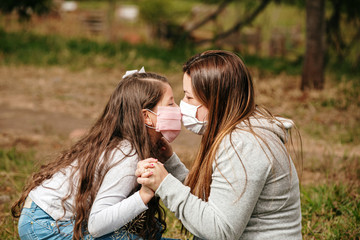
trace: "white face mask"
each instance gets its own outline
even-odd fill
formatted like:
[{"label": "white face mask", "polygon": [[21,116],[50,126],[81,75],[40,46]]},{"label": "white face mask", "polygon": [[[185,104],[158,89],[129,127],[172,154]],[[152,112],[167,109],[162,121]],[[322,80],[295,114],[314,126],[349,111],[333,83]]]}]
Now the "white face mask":
[{"label": "white face mask", "polygon": [[182,122],[185,127],[186,128],[191,131],[197,134],[202,135],[204,132],[206,128],[207,122],[205,121],[199,121],[196,117],[197,109],[202,105],[196,106],[192,105],[185,102],[181,100],[180,105],[181,112],[182,116]]}]

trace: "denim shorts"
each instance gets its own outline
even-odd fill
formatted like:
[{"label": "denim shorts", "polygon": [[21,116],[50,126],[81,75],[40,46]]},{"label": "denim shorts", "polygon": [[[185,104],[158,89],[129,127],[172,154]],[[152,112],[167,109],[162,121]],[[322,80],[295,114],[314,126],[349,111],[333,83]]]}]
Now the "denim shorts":
[{"label": "denim shorts", "polygon": [[[32,201],[31,206],[24,206],[21,213],[18,224],[18,231],[19,235],[22,240],[35,240],[47,239],[51,240],[55,239],[64,240],[72,240],[73,234],[73,226],[74,226],[72,221],[59,221],[57,222],[53,219],[44,211],[33,202]],[[57,223],[59,225],[59,229],[57,226]]]},{"label": "denim shorts", "polygon": [[[21,213],[18,224],[18,232],[21,240],[41,240],[45,239],[50,240],[72,240],[73,236],[73,229],[74,225],[73,221],[56,221],[32,201],[30,206],[24,206]],[[119,239],[128,240],[143,240],[137,236],[121,229],[98,238],[94,238],[88,234],[84,234],[84,240],[121,240]],[[160,232],[157,239],[166,240],[165,238],[161,238]]]}]

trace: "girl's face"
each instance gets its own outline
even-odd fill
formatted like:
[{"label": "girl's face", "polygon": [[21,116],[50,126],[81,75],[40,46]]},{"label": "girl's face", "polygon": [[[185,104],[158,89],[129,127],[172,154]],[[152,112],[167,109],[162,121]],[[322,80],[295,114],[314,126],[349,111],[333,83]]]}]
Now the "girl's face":
[{"label": "girl's face", "polygon": [[193,90],[191,82],[191,78],[186,72],[183,77],[183,83],[184,97],[182,100],[187,103],[192,105],[197,106],[202,105],[197,109],[196,118],[200,121],[207,121],[208,111],[208,109],[200,103],[201,102],[197,99],[193,93]]},{"label": "girl's face", "polygon": [[[168,84],[163,84],[164,88],[164,93],[161,99],[157,104],[152,111],[156,112],[157,114],[157,109],[159,106],[163,106],[178,107],[174,100],[173,92],[171,86]],[[145,123],[149,126],[156,127],[157,120],[157,116],[155,114],[148,112],[150,111],[143,110],[145,119]],[[148,131],[153,142],[156,143],[162,136],[161,132],[156,132],[155,129],[149,128],[148,127]]]}]

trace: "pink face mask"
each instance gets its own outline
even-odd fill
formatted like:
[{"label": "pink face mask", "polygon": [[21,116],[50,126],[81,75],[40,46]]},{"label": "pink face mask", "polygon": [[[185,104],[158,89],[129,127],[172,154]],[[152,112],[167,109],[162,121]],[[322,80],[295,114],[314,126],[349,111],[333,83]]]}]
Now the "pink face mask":
[{"label": "pink face mask", "polygon": [[156,115],[157,115],[157,120],[156,127],[153,127],[146,125],[147,127],[155,129],[157,132],[161,132],[164,137],[168,142],[172,142],[179,134],[181,130],[181,112],[179,107],[178,107],[159,106],[158,109],[157,113],[154,112],[148,109],[145,109],[148,111]]}]

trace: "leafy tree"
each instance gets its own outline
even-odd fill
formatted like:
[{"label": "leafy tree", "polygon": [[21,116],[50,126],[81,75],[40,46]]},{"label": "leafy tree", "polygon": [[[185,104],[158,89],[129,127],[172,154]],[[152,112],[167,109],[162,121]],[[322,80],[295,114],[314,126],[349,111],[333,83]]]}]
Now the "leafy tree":
[{"label": "leafy tree", "polygon": [[179,15],[178,11],[173,5],[172,1],[162,0],[154,0],[150,1],[146,0],[141,0],[139,6],[141,18],[151,26],[151,32],[153,36],[159,39],[164,39],[171,42],[173,44],[177,42],[178,40],[182,38],[184,31],[180,25],[176,23],[176,19]]},{"label": "leafy tree", "polygon": [[0,12],[7,14],[16,11],[19,16],[21,20],[28,20],[31,18],[32,14],[39,14],[39,15],[47,13],[51,10],[53,4],[52,0],[1,0],[0,3]]},{"label": "leafy tree", "polygon": [[[239,30],[244,26],[249,25],[266,7],[271,1],[280,4],[286,4],[302,8],[306,8],[307,16],[306,52],[304,54],[304,60],[301,89],[304,90],[310,88],[323,89],[324,85],[324,72],[325,66],[331,56],[335,56],[336,62],[343,64],[345,59],[351,56],[354,60],[353,68],[357,68],[360,63],[360,54],[355,51],[351,51],[358,47],[360,38],[360,0],[263,0],[253,1],[258,6],[251,9],[247,15],[243,17],[228,30],[217,34],[211,39],[202,40],[198,43],[208,42],[223,38]],[[189,30],[190,32],[201,27],[210,21],[215,19],[231,2],[235,2],[235,0],[203,0],[203,2],[210,3],[218,3],[218,9],[200,21]]]},{"label": "leafy tree", "polygon": [[[360,36],[360,0],[329,0],[328,3],[331,10],[331,15],[327,18],[326,23],[326,32],[327,42],[329,46],[335,53],[339,61],[343,61],[344,57],[348,56],[351,50],[355,44],[359,42]],[[352,34],[347,31],[345,38],[344,33],[341,22],[345,22],[349,27],[356,29]]]},{"label": "leafy tree", "polygon": [[[227,30],[216,34],[213,38],[199,41],[197,44],[200,44],[208,42],[213,42],[217,40],[222,39],[227,37],[233,33],[238,31],[245,26],[250,25],[255,18],[265,9],[272,0],[260,0],[256,1],[247,2],[251,5],[254,5],[253,9],[249,9],[248,14],[241,18],[235,23]],[[232,2],[235,0],[223,0],[218,2],[218,8],[212,13],[196,24],[190,29],[187,32],[188,36],[193,31],[201,27],[210,21],[216,19],[221,12]],[[202,0],[206,2],[209,1],[213,3],[216,0]]]}]

